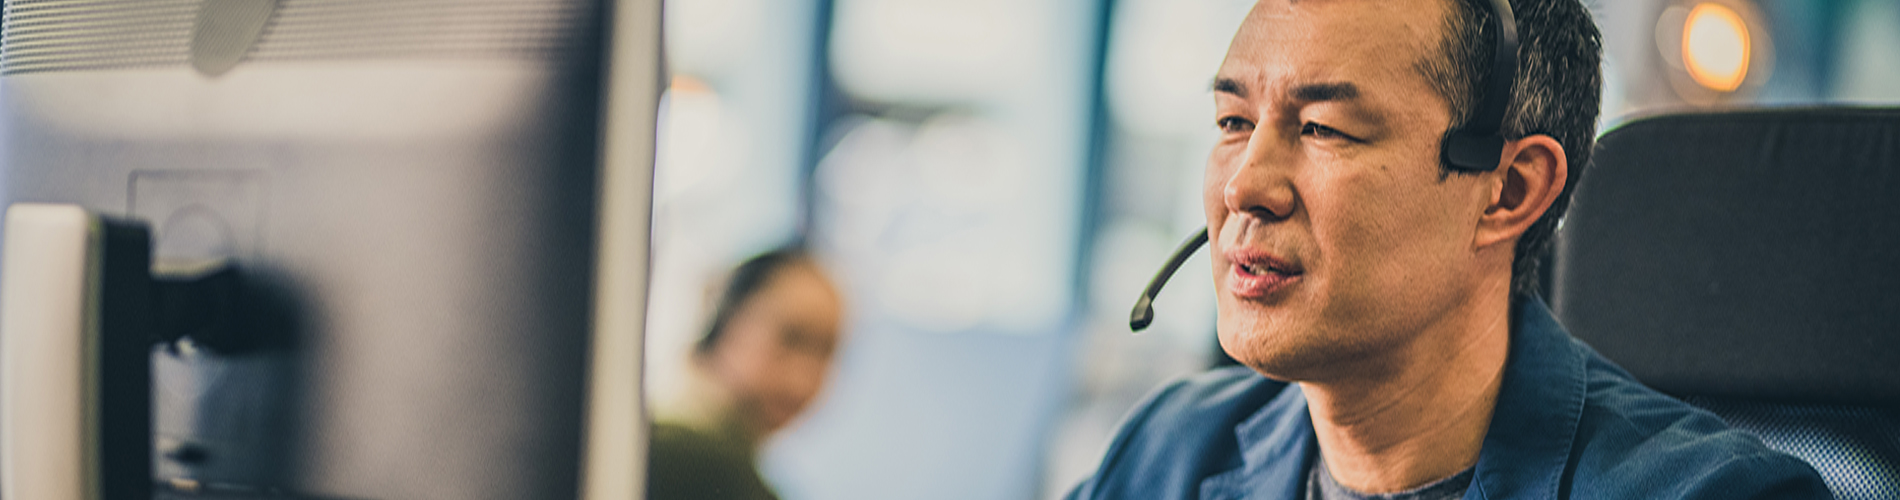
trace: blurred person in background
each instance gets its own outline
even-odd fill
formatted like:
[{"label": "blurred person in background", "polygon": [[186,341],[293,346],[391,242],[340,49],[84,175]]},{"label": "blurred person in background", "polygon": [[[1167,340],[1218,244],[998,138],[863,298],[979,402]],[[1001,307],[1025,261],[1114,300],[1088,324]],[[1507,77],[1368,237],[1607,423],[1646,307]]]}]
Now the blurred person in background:
[{"label": "blurred person in background", "polygon": [[777,497],[756,470],[756,453],[766,439],[798,417],[824,386],[840,336],[843,304],[839,292],[818,264],[800,249],[782,249],[756,256],[739,265],[727,280],[704,334],[693,347],[692,361],[697,377],[692,402],[678,414],[659,418],[653,428],[649,459],[648,498],[655,500],[712,499],[773,499]]}]

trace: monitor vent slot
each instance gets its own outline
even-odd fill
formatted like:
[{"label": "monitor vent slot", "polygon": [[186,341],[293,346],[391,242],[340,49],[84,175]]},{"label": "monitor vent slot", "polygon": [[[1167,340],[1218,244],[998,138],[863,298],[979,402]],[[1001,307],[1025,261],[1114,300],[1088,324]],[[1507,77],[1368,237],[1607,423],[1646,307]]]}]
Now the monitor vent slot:
[{"label": "monitor vent slot", "polygon": [[[279,0],[274,14],[245,58],[249,62],[331,59],[540,59],[595,58],[586,48],[595,46],[600,9],[597,2],[574,0]],[[16,0],[7,2],[0,32],[0,74],[191,65],[191,43],[202,0]]]}]

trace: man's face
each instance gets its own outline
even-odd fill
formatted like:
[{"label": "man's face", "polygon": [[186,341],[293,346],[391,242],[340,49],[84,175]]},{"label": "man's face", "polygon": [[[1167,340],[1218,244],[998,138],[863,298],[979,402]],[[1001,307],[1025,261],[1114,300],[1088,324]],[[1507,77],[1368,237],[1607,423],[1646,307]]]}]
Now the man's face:
[{"label": "man's face", "polygon": [[1479,176],[1440,176],[1439,140],[1451,121],[1447,104],[1417,68],[1427,57],[1437,57],[1446,6],[1435,0],[1305,0],[1265,0],[1256,5],[1237,34],[1215,81],[1216,118],[1222,137],[1210,156],[1204,191],[1223,348],[1237,360],[1278,379],[1309,380],[1375,363],[1441,322],[1475,288],[1474,236],[1479,216],[1491,199]]}]

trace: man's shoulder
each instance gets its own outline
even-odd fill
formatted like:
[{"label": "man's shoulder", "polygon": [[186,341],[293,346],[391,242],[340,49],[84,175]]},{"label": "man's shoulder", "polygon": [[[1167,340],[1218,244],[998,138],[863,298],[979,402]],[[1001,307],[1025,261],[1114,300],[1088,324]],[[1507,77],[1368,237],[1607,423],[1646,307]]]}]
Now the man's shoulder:
[{"label": "man's shoulder", "polygon": [[1573,455],[1575,498],[1832,498],[1825,485],[1811,466],[1794,456],[1769,448],[1755,435],[1730,427],[1716,415],[1644,386],[1617,367],[1597,357],[1589,366],[1588,395],[1580,419]]},{"label": "man's shoulder", "polygon": [[1093,477],[1071,493],[1071,498],[1168,498],[1194,491],[1205,476],[1237,466],[1240,459],[1235,429],[1241,421],[1251,417],[1289,385],[1266,378],[1243,366],[1212,370],[1180,379],[1156,389],[1125,417]]}]

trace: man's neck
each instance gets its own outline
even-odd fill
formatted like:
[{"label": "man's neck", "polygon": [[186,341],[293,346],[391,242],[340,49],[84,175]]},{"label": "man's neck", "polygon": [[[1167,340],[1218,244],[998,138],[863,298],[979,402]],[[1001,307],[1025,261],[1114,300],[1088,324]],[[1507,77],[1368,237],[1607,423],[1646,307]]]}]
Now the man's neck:
[{"label": "man's neck", "polygon": [[1415,341],[1375,361],[1380,369],[1361,371],[1371,376],[1301,382],[1310,410],[1322,456],[1335,479],[1344,486],[1369,494],[1404,491],[1457,473],[1475,464],[1496,403],[1508,349],[1510,299],[1508,293],[1477,298],[1471,310],[1455,314],[1417,336]]}]

